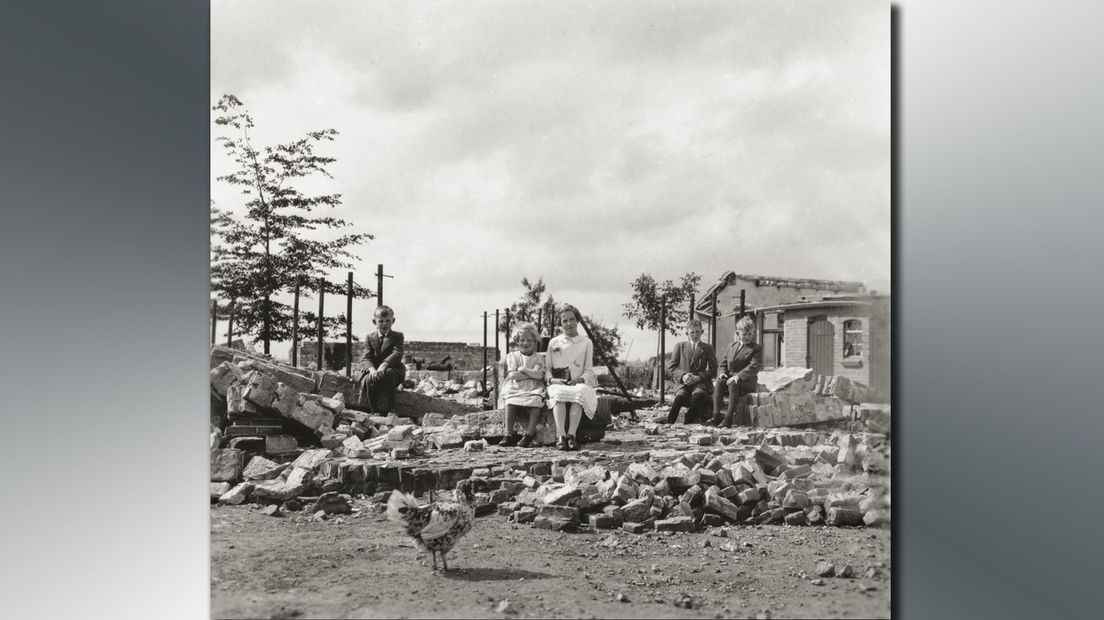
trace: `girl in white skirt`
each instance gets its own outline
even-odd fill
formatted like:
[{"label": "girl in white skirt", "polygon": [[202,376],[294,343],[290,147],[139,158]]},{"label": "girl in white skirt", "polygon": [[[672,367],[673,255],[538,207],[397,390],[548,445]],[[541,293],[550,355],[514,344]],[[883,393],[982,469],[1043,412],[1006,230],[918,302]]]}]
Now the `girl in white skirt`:
[{"label": "girl in white skirt", "polygon": [[[499,445],[529,447],[535,438],[538,419],[546,399],[545,383],[546,367],[544,354],[536,351],[539,338],[537,329],[532,323],[524,322],[516,326],[512,336],[518,345],[516,349],[509,352],[506,358],[507,373],[502,388],[505,405],[505,436]],[[514,431],[514,424],[523,414],[527,415],[527,426],[525,436],[519,437]]]},{"label": "girl in white skirt", "polygon": [[583,414],[591,419],[597,410],[596,376],[593,370],[593,344],[586,336],[579,334],[578,323],[579,314],[575,307],[565,304],[559,312],[563,333],[550,340],[547,353],[547,372],[549,405],[552,407],[559,437],[556,446],[561,450],[577,450],[576,432]]}]

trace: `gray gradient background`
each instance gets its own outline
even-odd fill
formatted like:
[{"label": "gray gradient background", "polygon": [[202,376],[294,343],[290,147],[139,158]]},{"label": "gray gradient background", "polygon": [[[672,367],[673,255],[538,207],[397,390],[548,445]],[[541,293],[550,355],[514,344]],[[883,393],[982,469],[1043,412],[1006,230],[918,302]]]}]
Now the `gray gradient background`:
[{"label": "gray gradient background", "polygon": [[[209,614],[206,423],[209,99],[208,9],[202,2],[128,2],[101,5],[24,3],[0,16],[3,127],[0,169],[0,312],[3,328],[2,462],[8,477],[3,514],[0,614],[13,618],[199,618]],[[1104,428],[1096,395],[1101,378],[1100,325],[1104,178],[1101,170],[1103,9],[1098,3],[928,2],[898,3],[898,97],[895,264],[895,613],[908,618],[1065,617],[1096,615],[1092,585],[1099,580],[1100,442]]]}]

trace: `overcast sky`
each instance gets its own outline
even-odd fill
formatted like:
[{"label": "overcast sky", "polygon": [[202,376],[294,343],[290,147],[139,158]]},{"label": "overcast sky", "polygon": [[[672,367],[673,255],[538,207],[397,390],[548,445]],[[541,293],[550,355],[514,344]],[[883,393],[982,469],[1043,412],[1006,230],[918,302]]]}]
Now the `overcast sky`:
[{"label": "overcast sky", "polygon": [[[238,95],[254,116],[256,144],[286,142],[314,129],[336,128],[341,134],[323,150],[337,158],[332,179],[312,184],[312,189],[342,193],[344,204],[331,212],[377,237],[359,250],[356,281],[372,287],[377,262],[396,277],[385,282],[385,302],[397,309],[397,328],[411,340],[481,341],[483,311],[507,307],[521,292],[520,278],[543,278],[556,298],[625,330],[632,360],[654,355],[656,335],[638,330],[620,315],[634,278],[644,271],[663,281],[693,270],[703,276],[703,290],[726,271],[780,276],[857,280],[887,291],[890,277],[890,4],[865,1],[570,2],[534,1],[395,2],[222,0],[212,3],[211,104],[224,92]],[[238,191],[213,179],[232,168],[220,145],[212,142],[212,196],[217,207],[233,211],[241,205]],[[368,332],[374,301],[360,301],[354,312],[354,332]]]}]

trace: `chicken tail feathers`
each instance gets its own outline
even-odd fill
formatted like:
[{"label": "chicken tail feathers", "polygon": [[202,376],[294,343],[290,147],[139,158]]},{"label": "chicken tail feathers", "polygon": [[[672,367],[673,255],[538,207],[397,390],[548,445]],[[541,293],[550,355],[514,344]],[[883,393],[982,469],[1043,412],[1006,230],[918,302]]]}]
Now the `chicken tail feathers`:
[{"label": "chicken tail feathers", "polygon": [[406,523],[409,515],[411,511],[419,507],[417,501],[410,495],[394,490],[387,503],[387,515],[390,520],[399,523]]}]

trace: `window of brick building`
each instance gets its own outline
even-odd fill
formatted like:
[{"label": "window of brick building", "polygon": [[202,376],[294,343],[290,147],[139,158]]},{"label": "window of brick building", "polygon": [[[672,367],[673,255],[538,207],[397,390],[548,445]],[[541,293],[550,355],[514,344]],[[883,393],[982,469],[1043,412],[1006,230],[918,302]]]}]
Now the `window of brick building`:
[{"label": "window of brick building", "polygon": [[774,368],[782,365],[783,318],[780,312],[765,313],[762,318],[762,339],[761,344],[763,348],[763,368]]},{"label": "window of brick building", "polygon": [[862,320],[854,319],[843,322],[843,358],[858,357],[862,355],[863,339]]}]

